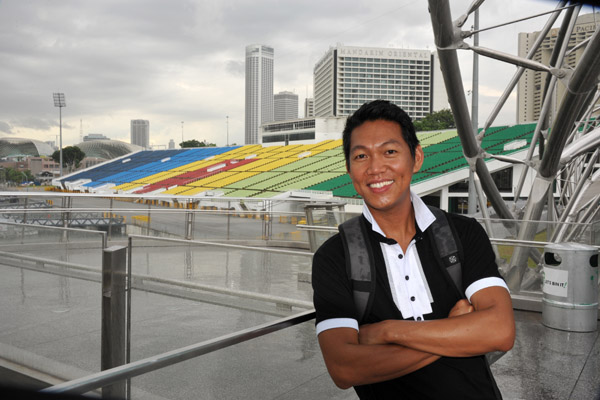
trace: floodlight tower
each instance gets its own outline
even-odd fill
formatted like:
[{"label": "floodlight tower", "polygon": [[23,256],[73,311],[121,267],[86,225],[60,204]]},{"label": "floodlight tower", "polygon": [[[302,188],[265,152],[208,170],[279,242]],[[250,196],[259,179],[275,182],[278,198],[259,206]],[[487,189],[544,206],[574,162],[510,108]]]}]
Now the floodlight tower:
[{"label": "floodlight tower", "polygon": [[55,107],[59,107],[59,127],[60,131],[59,154],[59,165],[60,177],[64,176],[63,175],[63,166],[62,131],[62,108],[67,106],[66,105],[64,93],[53,93],[54,105]]}]

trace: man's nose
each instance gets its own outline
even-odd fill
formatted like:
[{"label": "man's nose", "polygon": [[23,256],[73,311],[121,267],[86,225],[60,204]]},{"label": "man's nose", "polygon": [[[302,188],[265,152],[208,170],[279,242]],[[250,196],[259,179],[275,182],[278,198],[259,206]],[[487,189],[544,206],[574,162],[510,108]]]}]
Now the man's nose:
[{"label": "man's nose", "polygon": [[378,174],[384,171],[386,166],[385,161],[382,157],[377,156],[373,156],[372,158],[371,156],[368,172],[371,174]]}]

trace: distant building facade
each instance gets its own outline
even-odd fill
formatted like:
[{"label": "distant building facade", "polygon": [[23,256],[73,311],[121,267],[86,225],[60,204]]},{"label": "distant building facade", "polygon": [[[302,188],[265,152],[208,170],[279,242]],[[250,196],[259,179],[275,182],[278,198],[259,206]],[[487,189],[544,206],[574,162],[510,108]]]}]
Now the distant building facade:
[{"label": "distant building facade", "polygon": [[[401,107],[414,119],[420,119],[434,111],[433,90],[434,58],[430,50],[359,47],[337,45],[329,50],[316,64],[313,71],[314,85],[314,117],[348,116],[366,102],[378,99],[385,99]],[[447,98],[445,92],[436,94]],[[439,103],[447,105],[447,100]]]},{"label": "distant building facade", "polygon": [[314,117],[314,98],[305,98],[304,107],[304,118],[307,118]]},{"label": "distant building facade", "polygon": [[[519,81],[517,89],[517,124],[536,121],[539,119],[543,104],[543,94],[547,73],[526,69]],[[595,14],[585,14],[578,17],[568,44],[568,52],[592,36],[596,28],[595,20],[600,20],[600,12]],[[532,60],[548,65],[552,53],[554,49],[560,28],[553,28],[548,34],[534,55]],[[532,32],[530,33],[519,33],[518,40],[518,56],[525,58],[542,32]],[[553,95],[551,115],[555,115],[566,90],[564,85],[558,85]],[[576,65],[587,47],[583,46],[571,52],[565,59],[565,66],[572,67]]]},{"label": "distant building facade", "polygon": [[318,118],[306,118],[294,120],[278,121],[263,124],[260,129],[261,137],[263,145],[309,144],[327,140],[332,140],[341,139],[346,120],[346,117],[338,117]]},{"label": "distant building facade", "polygon": [[131,120],[131,138],[130,143],[134,145],[140,146],[145,149],[149,149],[149,120],[144,120],[139,119],[135,120]]},{"label": "distant building facade", "polygon": [[260,125],[272,121],[274,117],[274,102],[273,92],[274,70],[274,49],[268,46],[257,44],[246,46],[245,75],[245,144],[254,144],[259,143],[259,129]]},{"label": "distant building facade", "polygon": [[170,139],[168,145],[168,149],[175,149],[175,143],[173,139]]},{"label": "distant building facade", "polygon": [[109,140],[111,139],[102,134],[91,133],[83,137],[83,142],[95,140]]},{"label": "distant building facade", "polygon": [[292,92],[284,91],[274,95],[274,121],[281,121],[294,119],[298,119],[298,95]]}]

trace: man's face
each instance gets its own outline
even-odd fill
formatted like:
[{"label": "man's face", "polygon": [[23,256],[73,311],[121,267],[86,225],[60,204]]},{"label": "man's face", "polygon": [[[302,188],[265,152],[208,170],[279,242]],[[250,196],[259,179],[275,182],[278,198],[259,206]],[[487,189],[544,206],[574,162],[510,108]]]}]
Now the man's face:
[{"label": "man's face", "polygon": [[400,125],[395,122],[383,120],[365,122],[354,130],[351,135],[348,172],[353,182],[355,189],[372,211],[394,211],[397,207],[410,202],[410,184],[413,174],[419,170],[423,162],[423,153],[421,147],[417,146],[414,159],[412,156],[408,145],[403,137]]}]

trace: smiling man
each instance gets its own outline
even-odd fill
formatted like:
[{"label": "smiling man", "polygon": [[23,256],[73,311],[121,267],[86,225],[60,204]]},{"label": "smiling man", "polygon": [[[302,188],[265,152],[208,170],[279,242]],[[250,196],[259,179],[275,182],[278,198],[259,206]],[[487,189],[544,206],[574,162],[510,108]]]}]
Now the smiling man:
[{"label": "smiling man", "polygon": [[313,261],[313,285],[318,339],[328,371],[337,386],[344,389],[353,386],[361,399],[497,399],[501,397],[484,355],[492,351],[507,351],[513,346],[515,331],[512,305],[507,286],[499,273],[487,234],[474,219],[444,213],[459,244],[462,276],[458,285],[452,280],[439,259],[432,231],[436,216],[410,188],[412,176],[423,164],[424,156],[410,118],[402,109],[386,101],[378,100],[364,105],[348,118],[343,134],[343,145],[348,173],[357,192],[365,201],[360,222],[365,228],[359,247],[369,247],[371,256],[371,285],[367,307],[363,316],[355,302],[357,281],[352,279],[348,259],[350,255],[342,235],[338,234],[327,240],[315,254]]}]

